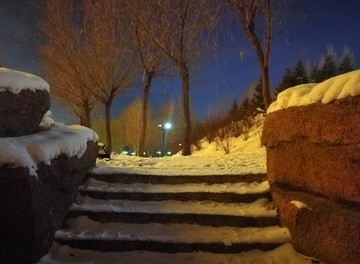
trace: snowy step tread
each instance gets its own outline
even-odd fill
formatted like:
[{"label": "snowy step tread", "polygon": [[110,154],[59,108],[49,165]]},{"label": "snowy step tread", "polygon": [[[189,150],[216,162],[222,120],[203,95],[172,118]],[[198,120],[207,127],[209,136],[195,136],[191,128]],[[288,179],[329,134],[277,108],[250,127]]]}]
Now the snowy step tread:
[{"label": "snowy step tread", "polygon": [[272,226],[260,228],[256,227],[248,227],[244,228],[236,227],[215,227],[190,224],[161,224],[157,223],[143,224],[121,223],[100,223],[92,220],[85,216],[81,216],[74,219],[68,219],[67,222],[68,227],[58,230],[55,234],[55,239],[70,240],[114,240],[137,241],[154,241],[166,243],[222,243],[226,245],[230,245],[234,243],[259,243],[268,244],[275,243],[285,243],[290,241],[290,235],[288,229],[277,226]]},{"label": "snowy step tread", "polygon": [[107,212],[147,213],[178,214],[195,214],[218,215],[228,215],[254,217],[276,217],[277,213],[270,200],[266,198],[262,198],[250,203],[222,203],[210,201],[176,201],[172,200],[162,201],[142,201],[120,200],[100,200],[78,195],[77,197],[77,201],[73,203],[70,210],[75,211]]},{"label": "snowy step tread", "polygon": [[236,175],[232,174],[224,175],[198,175],[200,174],[192,175],[162,175],[128,174],[118,174],[114,173],[108,174],[99,174],[89,173],[88,176],[90,178],[111,183],[123,183],[127,184],[132,183],[143,183],[166,184],[173,184],[196,183],[207,183],[211,184],[218,183],[228,183],[247,182],[251,183],[256,181],[261,182],[267,180],[266,174],[246,174]]},{"label": "snowy step tread", "polygon": [[131,213],[98,212],[82,211],[70,211],[68,214],[68,218],[75,218],[81,216],[86,216],[93,220],[104,223],[107,222],[142,223],[183,223],[203,225],[214,226],[224,226],[259,227],[278,225],[280,224],[279,219],[275,217],[252,217],[242,216],[198,214],[175,214]]},{"label": "snowy step tread", "polygon": [[178,253],[173,254],[156,252],[142,251],[114,252],[102,252],[89,250],[75,249],[65,245],[60,245],[54,242],[48,254],[40,260],[39,264],[62,263],[91,263],[95,264],[114,263],[124,263],[141,264],[145,263],[150,264],[197,264],[201,263],[214,264],[222,263],[233,264],[251,264],[255,263],[259,264],[286,263],[309,264],[313,263],[310,258],[301,255],[296,252],[291,244],[287,243],[271,251],[266,252],[258,250],[252,250],[247,252],[243,252],[235,254],[218,254],[207,252],[200,252]]},{"label": "snowy step tread", "polygon": [[129,193],[133,192],[152,193],[195,193],[199,192],[212,193],[230,193],[243,194],[266,193],[270,191],[270,187],[268,181],[257,182],[257,181],[249,183],[248,182],[228,183],[217,184],[199,183],[169,184],[134,183],[127,184],[121,183],[110,183],[90,178],[79,188],[82,191],[94,191],[115,193],[116,192],[124,192]]}]

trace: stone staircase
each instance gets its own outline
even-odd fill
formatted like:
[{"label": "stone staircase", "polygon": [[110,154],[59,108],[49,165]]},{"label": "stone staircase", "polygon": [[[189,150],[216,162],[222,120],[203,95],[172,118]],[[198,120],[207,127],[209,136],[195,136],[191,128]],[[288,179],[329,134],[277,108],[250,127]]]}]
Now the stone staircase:
[{"label": "stone staircase", "polygon": [[[89,174],[86,182],[82,185],[62,228],[56,232],[53,247],[49,252],[55,256],[60,254],[59,249],[70,259],[75,259],[82,255],[89,257],[91,255],[102,256],[103,260],[96,263],[233,263],[229,260],[223,261],[236,254],[254,249],[264,251],[272,250],[290,241],[290,236],[286,228],[280,228],[276,210],[272,205],[271,196],[265,174],[251,175],[185,176],[137,175],[123,174],[103,175]],[[111,254],[116,261],[106,260]],[[202,255],[208,256],[202,259]]]}]

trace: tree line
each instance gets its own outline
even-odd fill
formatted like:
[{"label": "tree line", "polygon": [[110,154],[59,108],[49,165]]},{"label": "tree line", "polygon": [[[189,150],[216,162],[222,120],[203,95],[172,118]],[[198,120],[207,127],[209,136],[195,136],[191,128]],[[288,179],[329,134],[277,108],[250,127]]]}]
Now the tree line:
[{"label": "tree line", "polygon": [[[182,131],[180,128],[182,124],[182,116],[176,113],[181,112],[181,105],[172,101],[167,102],[158,108],[153,107],[153,106],[149,100],[146,121],[147,122],[145,143],[141,155],[144,156],[163,156],[162,141],[162,130],[158,128],[158,124],[168,120],[169,117],[171,117],[172,128],[165,133],[165,151],[173,154],[177,152],[181,149]],[[132,154],[139,155],[139,139],[142,132],[139,126],[143,119],[142,112],[143,103],[142,99],[138,98],[133,101],[120,112],[119,115],[111,120],[111,124],[112,134],[114,135],[113,146],[113,151],[119,153],[125,152],[130,155]],[[93,127],[98,133],[100,138],[105,138],[104,119],[96,119],[94,122]]]},{"label": "tree line", "polygon": [[[272,95],[271,97],[271,101],[275,100],[277,94],[287,89],[301,84],[310,83],[319,83],[337,75],[352,71],[358,68],[354,54],[347,48],[344,48],[342,55],[339,57],[334,48],[330,45],[327,49],[326,53],[320,57],[319,61],[313,64],[305,64],[301,59],[297,61],[295,65],[286,69],[278,85],[271,88]],[[266,111],[262,90],[262,83],[261,78],[256,82],[252,83],[248,88],[247,95],[242,96],[239,100],[235,100],[229,108],[228,106],[228,112],[217,117],[222,120],[223,125],[229,124],[234,121],[245,120],[259,113],[265,113]]]},{"label": "tree line", "polygon": [[[193,130],[190,105],[191,72],[194,66],[203,57],[206,52],[216,47],[216,36],[213,32],[221,15],[231,14],[248,38],[255,50],[261,71],[262,81],[262,91],[266,108],[269,104],[270,84],[268,62],[269,64],[273,8],[271,0],[158,0],[145,2],[140,0],[109,0],[105,1],[95,0],[81,0],[77,1],[65,0],[43,0],[38,2],[40,11],[39,27],[42,33],[39,48],[44,65],[44,72],[52,87],[52,93],[63,100],[79,118],[81,124],[91,127],[95,109],[102,104],[104,108],[104,121],[106,144],[112,149],[112,136],[110,112],[114,99],[132,86],[143,87],[138,153],[143,153],[146,139],[149,91],[154,77],[177,74],[182,84],[181,110],[182,114],[182,155],[190,155]],[[265,34],[265,39],[257,34],[260,26]],[[139,84],[139,76],[143,76],[144,82]]]},{"label": "tree line", "polygon": [[277,94],[281,92],[290,87],[306,83],[319,83],[330,78],[343,73],[349,72],[357,68],[356,63],[356,59],[351,51],[347,48],[345,48],[342,55],[338,56],[336,52],[332,46],[329,46],[326,54],[321,57],[318,63],[315,63],[315,65],[307,65],[301,60],[297,61],[297,62],[292,68],[287,68],[278,85],[275,89],[275,93]]},{"label": "tree line", "polygon": [[[225,153],[229,152],[228,144],[229,138],[242,135],[245,140],[247,139],[247,131],[253,124],[256,115],[260,113],[265,113],[266,109],[262,91],[262,83],[261,78],[256,82],[252,83],[248,88],[247,95],[242,96],[239,100],[234,100],[231,106],[227,107],[228,111],[211,118],[202,124],[203,133],[197,139],[207,138],[209,142],[218,139],[220,147],[224,149]],[[291,87],[307,83],[319,83],[335,76],[355,70],[357,68],[356,59],[352,52],[345,47],[340,57],[332,46],[328,46],[327,51],[315,64],[305,64],[302,60],[298,60],[294,66],[286,69],[278,85],[272,88],[273,93],[272,100],[275,100],[277,94]]]}]

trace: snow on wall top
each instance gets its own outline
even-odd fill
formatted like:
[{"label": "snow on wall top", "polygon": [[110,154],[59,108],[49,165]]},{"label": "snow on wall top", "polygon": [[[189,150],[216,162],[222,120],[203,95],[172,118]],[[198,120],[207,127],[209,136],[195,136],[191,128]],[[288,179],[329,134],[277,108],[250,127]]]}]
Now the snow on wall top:
[{"label": "snow on wall top", "polygon": [[0,67],[0,92],[8,91],[14,94],[19,94],[23,89],[28,89],[32,91],[39,90],[43,90],[49,92],[49,84],[42,78],[32,74],[24,72],[8,69],[9,68]]},{"label": "snow on wall top", "polygon": [[288,89],[278,94],[277,100],[271,104],[267,111],[269,113],[279,110],[287,108],[293,106],[301,106],[320,102],[326,104],[334,100],[341,99],[350,96],[355,96],[360,95],[360,70],[356,70],[351,72],[340,75],[334,77],[317,84],[316,83],[302,84]]},{"label": "snow on wall top", "polygon": [[36,176],[37,164],[42,162],[46,165],[51,165],[51,160],[62,154],[71,157],[81,158],[87,148],[87,142],[90,141],[96,142],[98,140],[98,136],[95,132],[88,128],[77,125],[69,126],[60,125],[51,127],[51,129],[27,136],[16,137],[0,138],[0,144],[1,148],[0,157],[0,167],[4,166],[12,168],[21,167],[29,168],[30,175]]}]

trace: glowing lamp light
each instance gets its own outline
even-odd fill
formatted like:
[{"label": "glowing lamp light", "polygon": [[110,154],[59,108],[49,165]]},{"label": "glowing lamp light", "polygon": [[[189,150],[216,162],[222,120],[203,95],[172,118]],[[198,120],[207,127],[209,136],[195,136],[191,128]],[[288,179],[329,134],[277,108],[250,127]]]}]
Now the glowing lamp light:
[{"label": "glowing lamp light", "polygon": [[162,131],[162,155],[165,156],[165,132],[171,129],[172,128],[172,124],[169,122],[167,122],[163,124],[161,123],[159,123],[158,126]]},{"label": "glowing lamp light", "polygon": [[172,128],[172,124],[170,123],[165,123],[164,125],[164,129],[167,129],[168,130]]}]

